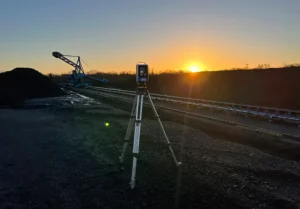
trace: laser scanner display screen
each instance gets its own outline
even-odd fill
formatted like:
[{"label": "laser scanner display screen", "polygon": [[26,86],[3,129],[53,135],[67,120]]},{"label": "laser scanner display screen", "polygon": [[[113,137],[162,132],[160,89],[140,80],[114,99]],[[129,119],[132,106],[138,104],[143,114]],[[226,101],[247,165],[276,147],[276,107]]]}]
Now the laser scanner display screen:
[{"label": "laser scanner display screen", "polygon": [[146,76],[147,75],[146,68],[145,67],[141,67],[140,66],[139,71],[140,76]]}]

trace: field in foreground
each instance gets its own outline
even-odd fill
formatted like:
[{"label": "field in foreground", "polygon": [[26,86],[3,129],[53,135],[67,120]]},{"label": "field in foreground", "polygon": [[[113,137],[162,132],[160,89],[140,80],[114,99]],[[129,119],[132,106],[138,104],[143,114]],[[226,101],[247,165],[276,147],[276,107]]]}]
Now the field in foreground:
[{"label": "field in foreground", "polygon": [[[129,186],[131,157],[127,155],[124,172],[120,170],[117,160],[121,150],[129,116],[127,112],[114,109],[107,105],[101,105],[96,108],[60,109],[1,110],[0,121],[7,121],[0,126],[0,208],[175,208],[299,208],[300,196],[300,167],[298,163],[273,156],[250,147],[209,137],[199,130],[165,120],[164,124],[177,154],[184,164],[179,170],[175,167],[167,148],[163,146],[163,138],[155,121],[146,118],[142,126],[141,147],[141,159],[138,163],[137,180],[137,187],[132,191]],[[111,124],[107,127],[103,124],[107,122]]]}]

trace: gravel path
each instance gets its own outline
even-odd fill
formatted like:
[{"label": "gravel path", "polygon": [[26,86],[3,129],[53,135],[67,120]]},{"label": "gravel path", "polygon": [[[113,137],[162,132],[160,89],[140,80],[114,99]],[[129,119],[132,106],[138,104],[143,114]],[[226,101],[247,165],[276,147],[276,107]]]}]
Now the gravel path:
[{"label": "gravel path", "polygon": [[[300,167],[299,163],[267,154],[254,148],[210,137],[197,129],[164,120],[164,125],[176,154],[183,163],[178,169],[173,162],[156,121],[147,119],[143,120],[140,153],[142,158],[138,161],[136,189],[131,190],[129,186],[131,161],[131,155],[126,156],[124,171],[120,169],[117,160],[120,155],[129,117],[127,112],[100,105],[98,108],[77,108],[26,110],[0,110],[0,134],[0,208],[157,208],[300,208]],[[110,126],[104,126],[108,121]]]}]

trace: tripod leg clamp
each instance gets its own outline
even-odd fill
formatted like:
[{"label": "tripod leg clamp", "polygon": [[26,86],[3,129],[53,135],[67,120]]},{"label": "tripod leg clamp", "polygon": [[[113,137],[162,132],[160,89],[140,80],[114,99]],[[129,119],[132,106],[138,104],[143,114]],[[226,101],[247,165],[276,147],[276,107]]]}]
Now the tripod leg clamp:
[{"label": "tripod leg clamp", "polygon": [[141,124],[141,120],[135,120],[135,123],[139,124],[140,122]]},{"label": "tripod leg clamp", "polygon": [[138,159],[140,159],[140,157],[139,153],[133,153],[132,156]]}]

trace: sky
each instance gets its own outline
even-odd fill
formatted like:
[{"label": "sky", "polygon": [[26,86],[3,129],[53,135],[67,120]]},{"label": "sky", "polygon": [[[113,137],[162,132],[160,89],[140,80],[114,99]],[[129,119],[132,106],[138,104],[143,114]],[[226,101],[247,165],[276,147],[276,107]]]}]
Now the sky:
[{"label": "sky", "polygon": [[267,63],[273,66],[280,66],[284,64],[299,63],[300,56],[300,0],[160,0],[53,0],[49,1],[39,0],[0,0],[0,71],[10,70],[16,67],[32,67],[43,73],[69,73],[73,67],[51,56],[53,51],[58,51],[63,54],[78,55],[89,65],[84,67],[87,73],[90,69],[105,72],[133,72],[137,62],[145,62],[156,72],[167,70],[185,70],[194,64],[203,70],[220,70],[246,66],[255,67],[259,64]]}]

